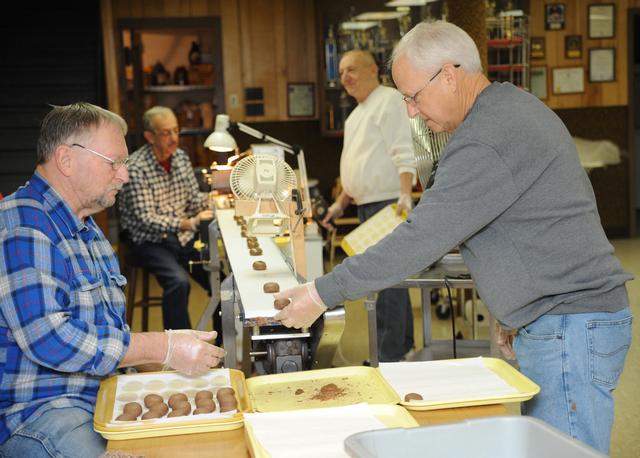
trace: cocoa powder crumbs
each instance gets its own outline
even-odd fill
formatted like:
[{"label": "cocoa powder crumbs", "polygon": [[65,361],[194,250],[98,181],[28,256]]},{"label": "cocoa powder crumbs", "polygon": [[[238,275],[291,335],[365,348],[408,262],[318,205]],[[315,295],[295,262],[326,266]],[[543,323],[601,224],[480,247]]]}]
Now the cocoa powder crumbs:
[{"label": "cocoa powder crumbs", "polygon": [[304,393],[304,390],[300,388],[299,388],[295,391],[295,395],[299,395]]},{"label": "cocoa powder crumbs", "polygon": [[336,384],[331,383],[321,387],[320,390],[310,399],[316,400],[325,401],[334,399],[345,395],[347,391],[343,388],[339,388]]}]

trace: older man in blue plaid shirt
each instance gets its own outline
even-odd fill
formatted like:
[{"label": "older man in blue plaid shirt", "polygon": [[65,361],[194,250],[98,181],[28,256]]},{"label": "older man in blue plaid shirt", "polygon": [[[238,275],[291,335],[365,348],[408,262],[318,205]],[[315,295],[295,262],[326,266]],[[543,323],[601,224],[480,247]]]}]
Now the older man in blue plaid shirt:
[{"label": "older man in blue plaid shirt", "polygon": [[36,171],[26,185],[0,202],[0,457],[62,456],[87,458],[102,455],[105,442],[93,429],[92,418],[100,381],[120,368],[150,363],[162,363],[188,374],[199,374],[218,364],[225,351],[206,342],[215,338],[215,333],[131,333],[125,319],[124,277],[120,273],[117,259],[110,245],[90,215],[114,204],[116,195],[128,178],[128,158],[125,140],[126,124],[119,116],[86,102],[53,108],[44,118],[38,142]]}]

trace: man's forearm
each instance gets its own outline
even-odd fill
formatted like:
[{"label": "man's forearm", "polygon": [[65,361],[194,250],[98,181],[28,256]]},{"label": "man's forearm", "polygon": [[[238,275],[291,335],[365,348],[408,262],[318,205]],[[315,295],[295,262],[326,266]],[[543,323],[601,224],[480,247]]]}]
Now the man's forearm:
[{"label": "man's forearm", "polygon": [[342,208],[345,209],[349,206],[352,200],[350,196],[343,190],[340,194],[336,199],[336,203],[339,203]]},{"label": "man's forearm", "polygon": [[400,194],[411,194],[413,186],[413,182],[414,176],[411,172],[404,172],[399,175],[400,179]]},{"label": "man's forearm", "polygon": [[118,367],[128,367],[151,363],[162,363],[167,355],[168,343],[168,339],[166,334],[162,332],[146,332],[144,333],[132,333],[130,337],[130,343],[124,357],[121,361]]}]

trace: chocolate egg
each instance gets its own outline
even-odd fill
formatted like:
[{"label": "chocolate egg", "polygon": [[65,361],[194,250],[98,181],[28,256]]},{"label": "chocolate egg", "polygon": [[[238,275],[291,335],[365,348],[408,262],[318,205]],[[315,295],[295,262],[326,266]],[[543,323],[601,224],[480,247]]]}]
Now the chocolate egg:
[{"label": "chocolate egg", "polygon": [[254,270],[261,271],[266,270],[267,266],[265,262],[263,261],[256,261],[254,262],[253,262],[252,266]]},{"label": "chocolate egg", "polygon": [[198,399],[204,398],[209,399],[213,399],[213,392],[206,390],[201,390],[203,391],[198,391],[195,395],[195,399],[197,403]]},{"label": "chocolate egg", "polygon": [[202,414],[212,413],[215,409],[203,408],[199,407],[193,411],[193,415],[197,415]]},{"label": "chocolate egg", "polygon": [[157,410],[149,410],[142,416],[142,420],[160,418],[164,416],[164,414]]},{"label": "chocolate egg", "polygon": [[263,285],[263,291],[266,293],[276,293],[280,291],[280,287],[278,283],[276,282],[268,282]]},{"label": "chocolate egg", "polygon": [[139,403],[135,402],[130,402],[126,404],[125,404],[123,408],[123,414],[133,415],[137,418],[142,412],[142,407]]},{"label": "chocolate egg", "polygon": [[144,405],[148,408],[158,403],[162,403],[164,399],[160,396],[156,394],[149,394],[144,397]]},{"label": "chocolate egg", "polygon": [[188,400],[186,394],[182,393],[175,393],[169,397],[168,404],[172,409],[176,407],[175,406],[176,402],[187,402]]},{"label": "chocolate egg", "polygon": [[275,299],[274,302],[274,308],[278,310],[282,310],[283,309],[287,306],[289,305],[290,301],[289,299]]}]

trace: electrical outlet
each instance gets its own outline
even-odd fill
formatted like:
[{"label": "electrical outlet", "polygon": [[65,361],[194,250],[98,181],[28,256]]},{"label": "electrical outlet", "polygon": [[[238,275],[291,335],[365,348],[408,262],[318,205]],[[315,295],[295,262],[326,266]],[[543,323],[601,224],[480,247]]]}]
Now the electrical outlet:
[{"label": "electrical outlet", "polygon": [[238,108],[239,106],[239,100],[237,94],[230,94],[229,99],[230,107],[233,108]]}]

